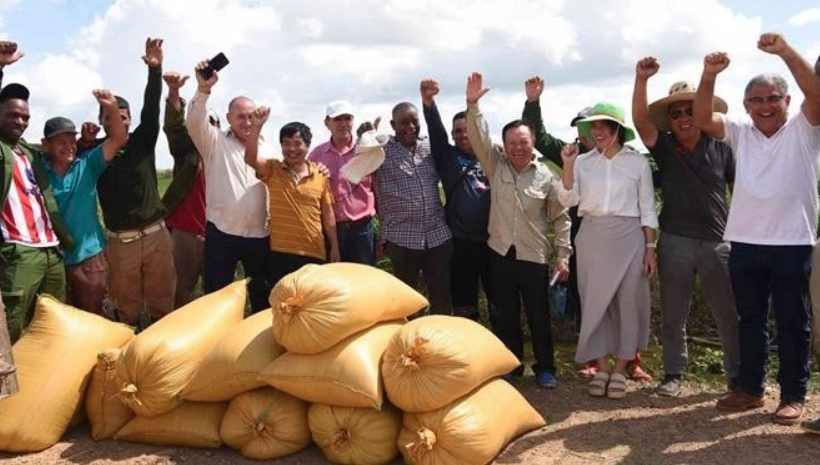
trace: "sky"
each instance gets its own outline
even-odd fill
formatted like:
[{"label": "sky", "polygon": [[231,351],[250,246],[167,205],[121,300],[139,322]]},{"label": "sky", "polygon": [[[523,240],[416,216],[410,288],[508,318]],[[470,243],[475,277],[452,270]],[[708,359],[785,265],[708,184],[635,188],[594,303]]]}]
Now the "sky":
[{"label": "sky", "polygon": [[[148,71],[141,58],[146,37],[164,38],[164,70],[192,75],[195,63],[223,51],[232,62],[220,74],[208,104],[224,118],[229,99],[242,94],[273,110],[264,132],[276,142],[281,125],[300,120],[313,128],[314,146],[330,137],[323,123],[326,103],[343,98],[354,104],[356,123],[382,116],[381,132],[392,133],[388,123],[393,105],[406,100],[420,105],[418,86],[423,78],[437,79],[442,89],[436,101],[449,130],[451,116],[465,107],[464,90],[467,76],[474,71],[482,72],[489,91],[480,102],[495,137],[505,123],[519,117],[525,100],[524,80],[537,74],[547,81],[541,103],[548,132],[565,140],[575,139],[569,121],[580,109],[606,99],[624,107],[629,115],[636,61],[645,56],[656,56],[662,68],[649,82],[650,102],[665,96],[671,84],[681,80],[699,81],[704,55],[714,51],[727,51],[732,63],[718,78],[716,93],[729,103],[729,115],[743,116],[742,92],[750,77],[769,71],[787,76],[795,112],[803,98],[782,60],[755,48],[761,32],[778,31],[813,64],[820,52],[820,5],[817,1],[703,0],[355,0],[0,0],[0,39],[16,41],[27,56],[5,69],[4,83],[21,82],[30,87],[32,120],[24,137],[38,142],[46,118],[68,116],[79,126],[82,121],[97,121],[97,106],[90,91],[103,86],[130,100],[136,126]],[[157,144],[157,167],[165,170],[173,165],[163,134]],[[186,99],[193,95],[196,87],[193,75],[181,92]]]}]

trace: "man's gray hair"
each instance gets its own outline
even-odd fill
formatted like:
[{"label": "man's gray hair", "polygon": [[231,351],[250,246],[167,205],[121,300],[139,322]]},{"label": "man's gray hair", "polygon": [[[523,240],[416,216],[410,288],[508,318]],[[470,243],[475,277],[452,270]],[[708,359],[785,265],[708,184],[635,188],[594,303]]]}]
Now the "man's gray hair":
[{"label": "man's gray hair", "polygon": [[788,85],[785,79],[781,75],[770,73],[764,73],[766,74],[761,74],[754,77],[748,82],[744,92],[744,98],[748,98],[753,88],[754,88],[760,85],[774,85],[781,96],[784,96],[788,94]]}]

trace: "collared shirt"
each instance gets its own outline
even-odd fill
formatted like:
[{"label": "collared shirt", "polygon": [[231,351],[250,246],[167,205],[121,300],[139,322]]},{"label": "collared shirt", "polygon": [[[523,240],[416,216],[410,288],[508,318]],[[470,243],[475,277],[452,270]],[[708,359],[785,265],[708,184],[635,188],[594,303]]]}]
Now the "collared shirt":
[{"label": "collared shirt", "polygon": [[[256,176],[255,170],[244,162],[245,145],[229,131],[222,131],[208,123],[207,101],[210,95],[197,91],[189,103],[186,125],[189,134],[202,157],[206,181],[206,219],[213,224],[222,232],[236,236],[260,238],[269,236],[268,222],[267,193],[264,185]],[[258,153],[272,159],[274,151],[263,143]]]},{"label": "collared shirt", "polygon": [[284,162],[270,159],[267,163],[267,176],[259,177],[267,187],[270,195],[270,215],[272,227],[270,233],[270,247],[273,251],[316,258],[326,260],[326,252],[321,213],[323,205],[332,205],[333,199],[328,179],[317,171],[315,164],[307,162],[308,174],[298,179],[294,172],[290,170]]},{"label": "collared shirt", "polygon": [[4,242],[23,244],[32,247],[48,247],[57,246],[59,242],[46,209],[46,203],[43,193],[34,173],[31,163],[36,163],[38,160],[31,161],[18,147],[12,148],[14,159],[10,185],[0,219],[0,228]]},{"label": "collared shirt", "polygon": [[574,168],[574,180],[572,188],[568,190],[564,189],[563,183],[558,183],[558,195],[562,205],[568,207],[578,205],[578,216],[604,217],[609,216],[638,217],[642,226],[654,228],[659,226],[654,204],[655,196],[651,168],[646,157],[625,145],[620,151],[611,158],[604,156],[597,148],[578,156]]},{"label": "collared shirt", "polygon": [[725,143],[704,135],[692,150],[683,148],[672,133],[659,132],[655,145],[647,148],[658,166],[661,190],[662,208],[659,218],[660,227],[662,231],[686,237],[716,242],[722,241],[728,213],[727,187],[734,182],[735,172],[735,161],[731,148]]},{"label": "collared shirt", "polygon": [[506,255],[511,246],[515,246],[517,259],[542,264],[549,263],[551,248],[547,237],[550,225],[553,229],[557,260],[567,262],[572,253],[570,242],[570,220],[566,210],[558,201],[556,188],[561,182],[544,163],[534,160],[520,172],[515,169],[507,158],[494,147],[490,138],[487,124],[477,104],[468,104],[466,117],[468,137],[475,152],[490,180],[492,197],[490,206],[489,235],[488,246],[498,254]]},{"label": "collared shirt", "polygon": [[310,161],[322,163],[327,167],[330,174],[330,183],[334,200],[333,209],[337,222],[354,221],[373,216],[375,212],[375,197],[373,193],[372,176],[365,176],[359,184],[353,184],[339,174],[341,167],[354,157],[355,140],[352,140],[351,145],[340,151],[330,141],[320,144],[312,150],[308,157]]},{"label": "collared shirt", "polygon": [[801,111],[786,122],[773,136],[767,137],[755,127],[751,120],[737,121],[723,116],[725,132],[724,141],[733,149],[736,156],[736,173],[731,205],[724,236],[726,240],[751,244],[770,245],[814,245],[817,229],[818,202],[817,181],[820,170],[820,125],[812,126]]},{"label": "collared shirt", "polygon": [[75,242],[74,249],[65,251],[64,262],[66,266],[74,265],[102,252],[106,242],[105,235],[97,214],[97,197],[96,182],[109,164],[104,157],[102,144],[74,159],[65,173],[61,175],[54,171],[46,156],[42,160],[60,212]]},{"label": "collared shirt", "polygon": [[438,187],[439,179],[431,152],[429,142],[425,139],[420,139],[412,152],[392,137],[384,147],[385,161],[374,174],[375,188],[380,225],[380,239],[408,249],[421,250],[437,247],[453,237],[446,223]]}]

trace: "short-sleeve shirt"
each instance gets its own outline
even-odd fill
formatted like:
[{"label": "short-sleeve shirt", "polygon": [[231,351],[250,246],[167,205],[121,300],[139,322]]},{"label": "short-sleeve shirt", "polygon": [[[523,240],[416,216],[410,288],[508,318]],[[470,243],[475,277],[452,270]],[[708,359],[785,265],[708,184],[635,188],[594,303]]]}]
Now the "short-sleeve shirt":
[{"label": "short-sleeve shirt", "polygon": [[660,132],[655,146],[648,148],[659,169],[662,200],[662,209],[658,219],[662,231],[691,238],[717,242],[722,241],[728,215],[727,192],[728,185],[734,183],[735,173],[735,160],[731,148],[725,143],[706,136],[702,137],[693,151],[687,151],[679,145],[672,134]]},{"label": "short-sleeve shirt", "polygon": [[272,251],[316,258],[326,260],[326,252],[321,215],[322,205],[332,205],[333,201],[329,180],[318,171],[316,165],[308,161],[308,174],[297,181],[295,174],[281,160],[267,160],[267,176],[260,176],[261,181],[267,186],[269,194],[270,222],[270,247]]},{"label": "short-sleeve shirt", "polygon": [[97,181],[109,164],[104,157],[102,144],[75,158],[63,176],[52,169],[47,156],[42,159],[60,212],[75,242],[75,248],[65,251],[64,262],[66,266],[77,264],[103,251],[106,242],[104,233],[97,214],[98,197],[96,187]]},{"label": "short-sleeve shirt", "polygon": [[817,182],[820,169],[820,125],[813,127],[800,111],[788,120],[776,133],[768,137],[758,130],[750,120],[738,121],[723,117],[725,132],[724,141],[733,149],[736,156],[736,177],[728,220],[724,236],[726,240],[757,245],[813,245],[817,232],[818,199]]}]

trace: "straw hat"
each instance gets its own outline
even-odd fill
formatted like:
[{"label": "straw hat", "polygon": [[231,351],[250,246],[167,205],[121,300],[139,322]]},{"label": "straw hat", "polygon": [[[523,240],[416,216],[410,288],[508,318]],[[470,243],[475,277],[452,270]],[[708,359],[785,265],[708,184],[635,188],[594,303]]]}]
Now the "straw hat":
[{"label": "straw hat", "polygon": [[[667,97],[658,100],[650,104],[648,108],[650,120],[655,124],[658,129],[667,132],[672,131],[667,117],[668,107],[674,103],[684,101],[693,101],[697,90],[694,83],[687,81],[681,81],[675,83],[671,86]],[[728,109],[727,103],[721,97],[713,96],[713,112],[726,113]]]},{"label": "straw hat", "polygon": [[634,130],[625,124],[625,114],[623,109],[618,105],[608,102],[599,102],[592,109],[591,115],[575,122],[581,134],[588,138],[592,139],[590,128],[593,121],[599,121],[606,120],[615,122],[625,130],[625,142],[635,139],[635,135]]}]

